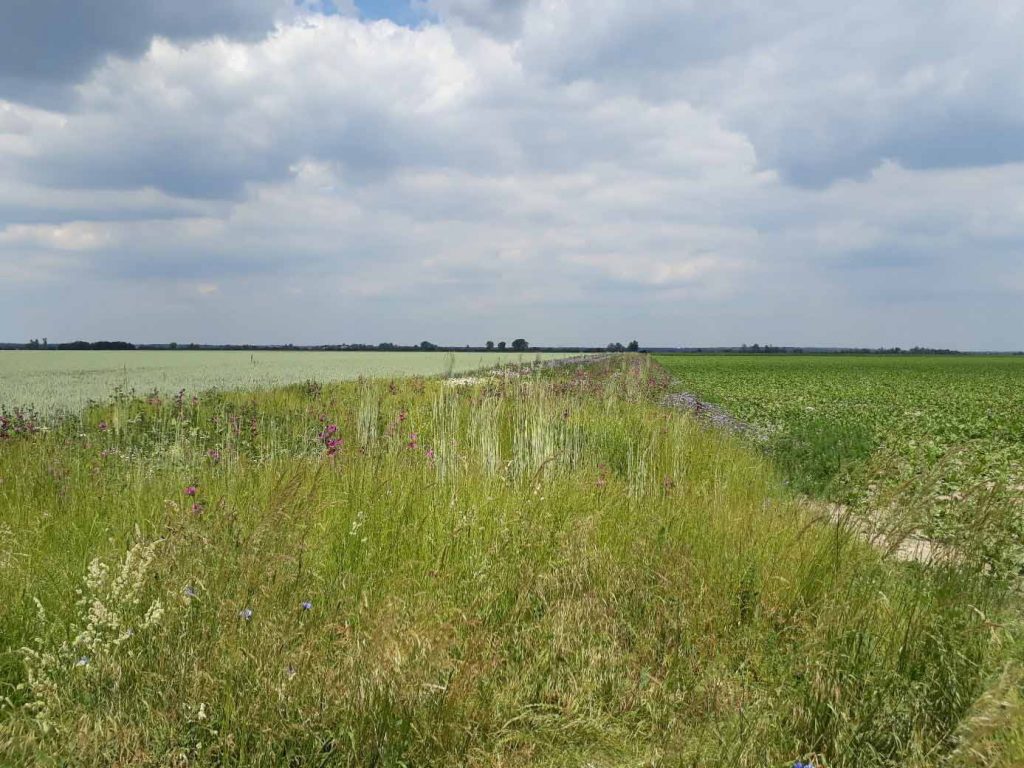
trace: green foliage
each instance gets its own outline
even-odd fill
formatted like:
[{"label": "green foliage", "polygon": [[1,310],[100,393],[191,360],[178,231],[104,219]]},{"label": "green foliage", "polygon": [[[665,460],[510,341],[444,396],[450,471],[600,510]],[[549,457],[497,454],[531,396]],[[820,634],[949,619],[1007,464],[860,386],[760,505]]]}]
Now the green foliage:
[{"label": "green foliage", "polygon": [[828,525],[782,487],[770,465],[743,443],[658,406],[668,381],[648,360],[626,355],[584,368],[463,378],[294,384],[266,392],[221,392],[192,397],[117,398],[71,422],[0,441],[0,700],[0,763],[5,765],[376,766],[640,765],[783,766],[801,758],[829,768],[923,767],[983,744],[992,756],[1009,754],[1012,745],[964,719],[986,715],[991,697],[1018,684],[1006,665],[1013,658],[1006,586],[970,556],[957,565],[893,563],[842,526]]},{"label": "green foliage", "polygon": [[866,513],[895,512],[931,534],[954,541],[970,535],[975,545],[993,545],[1005,553],[1008,546],[1019,547],[1024,526],[1024,359],[1017,357],[664,356],[659,359],[686,389],[760,428],[767,450],[797,491],[826,496]]}]

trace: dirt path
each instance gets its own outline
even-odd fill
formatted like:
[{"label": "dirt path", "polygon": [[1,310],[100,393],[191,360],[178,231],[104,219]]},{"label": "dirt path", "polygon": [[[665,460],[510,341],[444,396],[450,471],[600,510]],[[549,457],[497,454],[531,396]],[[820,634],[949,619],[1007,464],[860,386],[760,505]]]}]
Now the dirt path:
[{"label": "dirt path", "polygon": [[670,394],[664,398],[663,404],[669,407],[687,411],[699,418],[710,422],[714,427],[741,434],[753,434],[759,432],[756,428],[733,417],[723,409],[716,405],[701,400],[691,393],[681,392]]}]

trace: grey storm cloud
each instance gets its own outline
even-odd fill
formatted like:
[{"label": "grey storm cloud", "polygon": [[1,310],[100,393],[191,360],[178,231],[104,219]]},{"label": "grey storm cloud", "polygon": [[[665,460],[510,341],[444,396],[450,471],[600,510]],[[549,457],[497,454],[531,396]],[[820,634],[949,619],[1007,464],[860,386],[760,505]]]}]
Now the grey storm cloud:
[{"label": "grey storm cloud", "polygon": [[524,17],[531,0],[418,0],[414,6],[428,10],[446,21],[455,21],[485,30],[502,38],[516,37],[521,31]]},{"label": "grey storm cloud", "polygon": [[30,98],[56,93],[59,86],[79,82],[87,72],[109,55],[133,57],[145,52],[154,36],[184,41],[219,35],[240,39],[258,39],[274,28],[275,20],[290,9],[287,0],[179,0],[172,2],[154,0],[5,0],[0,27],[0,97]]}]

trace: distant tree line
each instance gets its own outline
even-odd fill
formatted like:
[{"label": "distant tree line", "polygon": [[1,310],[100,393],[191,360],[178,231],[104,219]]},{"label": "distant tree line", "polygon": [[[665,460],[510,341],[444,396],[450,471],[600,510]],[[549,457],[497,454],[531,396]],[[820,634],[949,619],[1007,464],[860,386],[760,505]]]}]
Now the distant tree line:
[{"label": "distant tree line", "polygon": [[42,342],[38,339],[32,339],[25,345],[6,345],[10,348],[53,350],[134,350],[136,345],[123,341],[100,341],[90,342],[79,340],[50,345],[47,338],[43,337]]},{"label": "distant tree line", "polygon": [[166,350],[253,351],[348,351],[402,352],[417,351],[503,352],[508,351],[564,352],[579,353],[604,351],[605,347],[573,346],[533,346],[524,338],[517,338],[510,342],[502,341],[487,341],[483,346],[462,346],[442,345],[426,340],[414,345],[404,345],[391,342],[382,342],[377,344],[355,343],[346,343],[319,345],[309,345],[281,344],[277,345],[255,344],[201,344],[194,342],[171,342],[155,344],[134,344],[123,341],[77,341],[52,344],[45,337],[41,339],[32,339],[25,343],[0,343],[0,349],[39,350]]},{"label": "distant tree line", "polygon": [[900,347],[854,348],[798,347],[755,344],[751,345],[744,344],[738,347],[700,347],[660,348],[655,351],[708,354],[772,354],[857,355],[965,355],[1008,354],[1019,355],[1024,353],[1020,352],[1001,353],[967,352],[949,349],[924,347],[916,346],[907,350]]},{"label": "distant tree line", "polygon": [[632,352],[639,352],[639,345],[638,341],[634,340],[625,345],[619,342],[610,343],[606,346],[605,351],[610,352],[623,352],[627,351]]},{"label": "distant tree line", "polygon": [[[940,349],[916,346],[910,349],[903,349],[899,347],[820,349],[813,349],[814,354],[844,354],[867,355],[877,354],[886,355],[959,355],[965,353],[949,349]],[[755,344],[749,346],[744,344],[739,348],[739,352],[759,354],[800,354],[811,351],[801,347],[780,347],[769,345]]]}]

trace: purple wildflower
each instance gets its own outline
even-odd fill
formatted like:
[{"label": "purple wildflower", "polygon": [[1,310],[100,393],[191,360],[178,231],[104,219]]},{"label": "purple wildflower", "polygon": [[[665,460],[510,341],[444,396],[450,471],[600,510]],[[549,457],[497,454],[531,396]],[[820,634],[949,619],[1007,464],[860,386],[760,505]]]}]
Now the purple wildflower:
[{"label": "purple wildflower", "polygon": [[239,612],[239,618],[245,621],[251,621],[253,614],[253,610],[250,608],[245,608]]},{"label": "purple wildflower", "polygon": [[301,603],[301,609],[304,611],[308,611],[312,609],[313,605],[312,601],[306,600]]},{"label": "purple wildflower", "polygon": [[207,455],[212,462],[217,463],[221,460],[221,453],[215,449],[209,450]]},{"label": "purple wildflower", "polygon": [[198,488],[193,485],[188,485],[184,490],[185,495],[191,497],[195,497],[198,492]]},{"label": "purple wildflower", "polygon": [[192,585],[187,585],[183,590],[183,595],[187,598],[193,599],[197,597],[197,592]]},{"label": "purple wildflower", "polygon": [[107,422],[103,421],[101,421],[98,425],[98,430],[104,432],[108,430],[108,426]]}]

